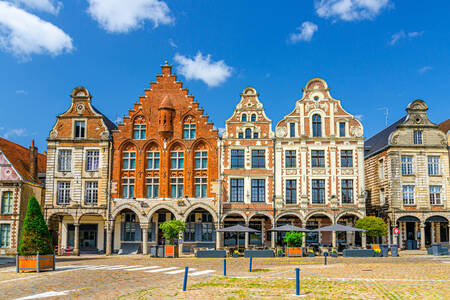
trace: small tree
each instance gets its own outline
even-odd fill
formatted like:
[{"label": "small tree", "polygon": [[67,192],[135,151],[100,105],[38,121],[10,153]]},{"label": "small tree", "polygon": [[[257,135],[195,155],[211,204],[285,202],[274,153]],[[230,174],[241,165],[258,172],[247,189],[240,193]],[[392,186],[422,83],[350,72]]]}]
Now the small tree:
[{"label": "small tree", "polygon": [[357,220],[356,224],[355,222],[355,227],[366,230],[365,234],[369,237],[371,238],[371,243],[373,238],[378,237],[385,236],[387,233],[387,226],[385,222],[381,218],[373,216],[368,216]]},{"label": "small tree", "polygon": [[39,204],[36,198],[33,195],[28,202],[26,214],[24,221],[18,253],[22,256],[36,255],[38,251],[42,255],[54,253],[52,246],[52,238],[45,221]]},{"label": "small tree", "polygon": [[301,232],[297,232],[291,231],[286,233],[284,241],[287,243],[288,247],[302,247],[302,245],[304,233]]},{"label": "small tree", "polygon": [[159,226],[163,233],[164,239],[171,245],[175,244],[175,240],[178,239],[180,232],[182,232],[186,230],[185,224],[183,221],[177,220],[171,220],[165,222]]}]

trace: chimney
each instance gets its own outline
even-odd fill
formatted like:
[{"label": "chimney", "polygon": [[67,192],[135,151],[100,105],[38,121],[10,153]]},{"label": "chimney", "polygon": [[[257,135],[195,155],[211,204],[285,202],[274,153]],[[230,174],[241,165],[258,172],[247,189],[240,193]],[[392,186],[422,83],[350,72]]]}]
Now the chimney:
[{"label": "chimney", "polygon": [[34,141],[35,140],[32,140],[32,144],[29,149],[30,170],[30,175],[32,179],[32,180],[36,181],[38,178],[38,173],[37,162],[38,156],[37,158],[38,150],[36,146],[35,148]]}]

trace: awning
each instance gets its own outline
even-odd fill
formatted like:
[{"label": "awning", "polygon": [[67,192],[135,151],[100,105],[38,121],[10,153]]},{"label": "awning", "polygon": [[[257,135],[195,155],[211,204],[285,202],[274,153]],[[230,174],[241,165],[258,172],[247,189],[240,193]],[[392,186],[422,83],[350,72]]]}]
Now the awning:
[{"label": "awning", "polygon": [[411,216],[404,216],[400,217],[397,221],[398,222],[420,222],[420,221],[417,217]]},{"label": "awning", "polygon": [[426,221],[427,222],[449,222],[445,217],[439,216],[431,216],[433,217],[429,217]]},{"label": "awning", "polygon": [[219,229],[215,231],[222,232],[258,232],[260,231],[247,227],[243,226],[238,224],[239,225],[236,225],[220,229]]},{"label": "awning", "polygon": [[284,225],[270,229],[267,231],[282,232],[288,232],[292,231],[297,232],[308,232],[312,231],[310,230],[292,225],[290,224],[286,224]]},{"label": "awning", "polygon": [[312,230],[313,231],[319,232],[326,231],[348,231],[352,232],[361,231],[365,231],[365,230],[353,227],[341,225],[339,224],[334,224],[336,225],[332,225],[316,229]]}]

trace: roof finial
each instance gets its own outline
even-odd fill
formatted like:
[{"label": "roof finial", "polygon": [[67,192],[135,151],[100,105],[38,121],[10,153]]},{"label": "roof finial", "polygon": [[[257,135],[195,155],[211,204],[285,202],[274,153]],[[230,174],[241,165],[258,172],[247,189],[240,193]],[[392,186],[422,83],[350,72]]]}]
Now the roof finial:
[{"label": "roof finial", "polygon": [[165,66],[168,66],[168,62],[169,61],[165,60]]}]

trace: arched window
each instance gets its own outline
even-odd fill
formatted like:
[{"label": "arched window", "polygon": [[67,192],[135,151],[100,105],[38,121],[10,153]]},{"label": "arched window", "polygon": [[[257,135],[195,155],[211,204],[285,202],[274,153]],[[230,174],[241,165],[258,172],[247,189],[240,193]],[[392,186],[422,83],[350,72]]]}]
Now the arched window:
[{"label": "arched window", "polygon": [[254,122],[256,121],[256,114],[252,114],[251,117],[251,121]]},{"label": "arched window", "polygon": [[246,114],[242,114],[241,119],[242,122],[246,122],[247,120],[247,115]]},{"label": "arched window", "polygon": [[247,139],[251,139],[251,129],[249,128],[248,127],[245,131],[245,138]]},{"label": "arched window", "polygon": [[320,115],[316,114],[314,115],[313,115],[312,119],[313,133],[313,137],[320,137],[321,135],[321,119]]}]

